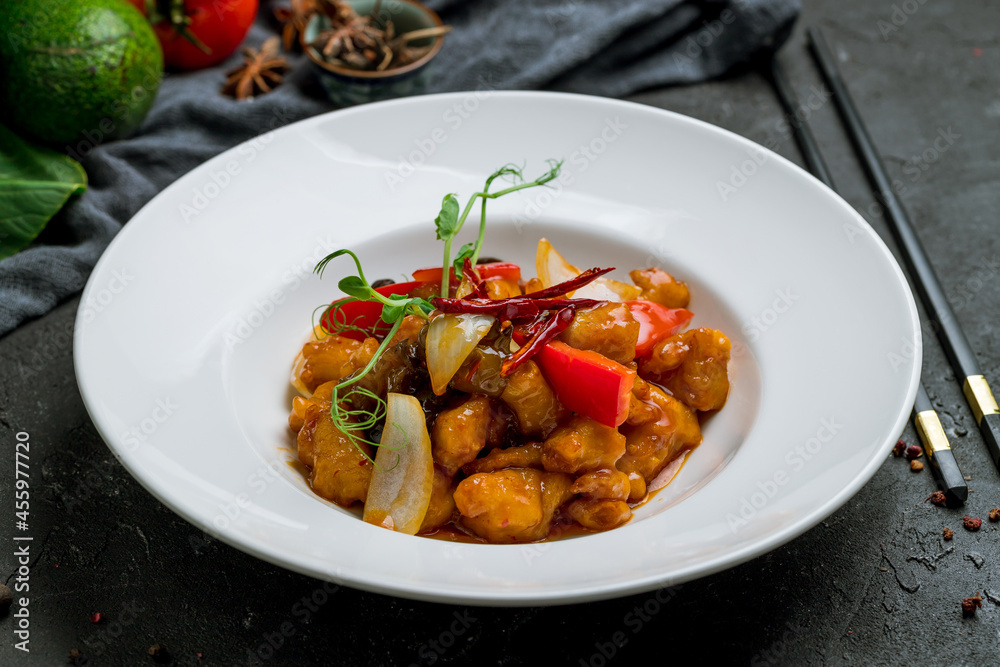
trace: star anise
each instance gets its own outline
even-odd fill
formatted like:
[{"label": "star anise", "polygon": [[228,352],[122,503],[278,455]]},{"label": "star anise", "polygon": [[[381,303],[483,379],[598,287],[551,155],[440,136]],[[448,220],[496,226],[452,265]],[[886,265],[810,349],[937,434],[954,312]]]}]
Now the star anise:
[{"label": "star anise", "polygon": [[292,51],[298,42],[298,37],[303,34],[307,23],[312,16],[320,11],[317,0],[291,0],[291,5],[287,7],[276,7],[273,11],[275,18],[283,25],[282,34],[282,41],[285,51]]},{"label": "star anise", "polygon": [[247,47],[243,48],[244,64],[228,72],[226,81],[222,89],[223,93],[242,100],[267,93],[282,82],[284,73],[291,69],[286,60],[278,55],[279,37],[271,37],[257,50]]}]

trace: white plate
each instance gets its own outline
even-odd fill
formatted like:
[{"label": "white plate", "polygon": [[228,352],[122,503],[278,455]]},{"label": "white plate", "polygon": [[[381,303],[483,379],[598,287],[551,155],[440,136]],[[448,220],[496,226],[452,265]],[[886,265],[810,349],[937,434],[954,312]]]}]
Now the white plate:
[{"label": "white plate", "polygon": [[[116,456],[156,497],[202,530],[250,553],[290,569],[368,590],[431,600],[493,604],[545,604],[606,598],[675,584],[749,560],[797,536],[836,510],[874,474],[905,424],[919,379],[921,344],[914,302],[898,266],[869,226],[840,198],[790,162],[740,137],[690,118],[630,103],[574,95],[494,92],[429,96],[357,107],[287,126],[216,157],[171,185],[133,218],[106,251],[87,285],[76,324],[75,361],[79,385],[92,419]],[[718,327],[734,340],[729,404],[704,428],[704,440],[674,481],[618,530],[532,546],[465,544],[405,536],[368,525],[312,493],[290,464],[288,367],[309,329],[313,308],[338,296],[335,282],[348,263],[332,264],[324,281],[310,274],[315,261],[341,246],[358,250],[370,278],[393,277],[441,260],[432,222],[444,194],[457,191],[463,202],[493,169],[510,161],[525,163],[528,176],[542,172],[549,157],[566,157],[564,176],[550,191],[530,190],[491,203],[486,253],[533,267],[534,246],[543,234],[578,265],[618,266],[620,275],[635,267],[658,264],[690,283],[695,326]]]}]

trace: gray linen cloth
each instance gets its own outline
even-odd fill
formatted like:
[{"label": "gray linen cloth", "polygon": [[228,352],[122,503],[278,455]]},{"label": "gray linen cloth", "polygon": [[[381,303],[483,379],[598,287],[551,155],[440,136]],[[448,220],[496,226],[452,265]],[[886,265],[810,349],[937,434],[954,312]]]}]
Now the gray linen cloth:
[{"label": "gray linen cloth", "polygon": [[[485,80],[495,89],[546,89],[619,97],[650,87],[696,82],[724,75],[783,42],[800,10],[799,0],[427,0],[453,29],[436,61],[432,92],[474,90]],[[91,269],[116,233],[148,200],[180,176],[220,152],[271,129],[276,118],[287,124],[331,109],[304,55],[289,56],[293,71],[276,91],[251,102],[238,102],[218,94],[226,71],[241,62],[237,54],[218,67],[165,77],[152,110],[138,132],[130,138],[93,146],[85,140],[65,149],[83,164],[89,176],[89,189],[66,206],[37,241],[22,252],[0,262],[0,336],[28,319],[42,315],[83,288]],[[271,13],[275,3],[264,2],[246,44],[256,46],[278,30]]]}]

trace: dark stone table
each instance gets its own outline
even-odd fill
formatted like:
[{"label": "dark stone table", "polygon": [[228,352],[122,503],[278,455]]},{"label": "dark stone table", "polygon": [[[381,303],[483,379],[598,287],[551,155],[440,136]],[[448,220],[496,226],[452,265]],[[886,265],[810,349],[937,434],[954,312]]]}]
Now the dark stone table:
[{"label": "dark stone table", "polygon": [[[154,664],[147,650],[156,643],[166,647],[174,664],[373,665],[443,664],[570,665],[633,664],[641,658],[680,659],[691,651],[711,664],[792,665],[994,665],[1000,662],[1000,524],[985,522],[979,533],[962,530],[962,515],[983,516],[1000,502],[1000,473],[993,467],[936,339],[927,338],[923,376],[968,478],[971,493],[965,509],[945,509],[923,501],[936,488],[928,470],[913,474],[903,459],[888,458],[870,483],[829,519],[780,549],[728,571],[682,585],[665,602],[651,594],[587,604],[544,608],[470,608],[409,601],[329,585],[283,570],[210,539],[154,500],[113,458],[87,416],[77,389],[72,362],[72,331],[77,299],[0,340],[0,439],[7,454],[0,461],[0,535],[13,533],[15,432],[31,434],[33,548],[30,581],[30,655],[14,649],[16,618],[0,617],[0,664],[65,665],[70,649],[80,649],[94,665]],[[834,112],[804,48],[803,26],[819,23],[841,58],[842,69],[890,170],[907,185],[903,196],[988,378],[1000,386],[1000,349],[995,316],[1000,310],[1000,264],[997,228],[1000,193],[997,129],[1000,122],[1000,6],[988,0],[807,1],[804,16],[780,57],[801,97],[813,102],[809,118],[827,154],[837,184],[852,204],[877,214],[868,216],[885,239],[889,237]],[[781,131],[781,110],[763,78],[750,71],[721,82],[639,94],[635,101],[688,114],[737,132],[801,162],[792,138]],[[13,586],[18,565],[9,540],[0,555],[0,571]],[[963,619],[959,601],[981,591],[984,605],[975,618]],[[956,531],[952,542],[941,539],[946,525]],[[901,437],[915,442],[912,426]]]}]

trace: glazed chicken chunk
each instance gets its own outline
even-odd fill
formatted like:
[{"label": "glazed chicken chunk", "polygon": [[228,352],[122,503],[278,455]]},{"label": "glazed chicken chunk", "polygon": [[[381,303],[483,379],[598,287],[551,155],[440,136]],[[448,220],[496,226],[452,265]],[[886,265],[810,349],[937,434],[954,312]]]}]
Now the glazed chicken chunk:
[{"label": "glazed chicken chunk", "polygon": [[633,317],[627,305],[620,303],[608,303],[599,307],[578,311],[570,325],[559,337],[564,342],[577,349],[594,351],[624,365],[634,360],[640,325]]},{"label": "glazed chicken chunk", "polygon": [[635,284],[642,289],[640,298],[655,302],[668,308],[686,308],[690,301],[690,294],[686,284],[660,269],[656,267],[631,271],[630,276]]},{"label": "glazed chicken chunk", "polygon": [[459,483],[454,495],[456,505],[462,516],[462,524],[477,535],[495,543],[526,542],[541,540],[548,535],[556,509],[571,497],[572,476],[566,474],[514,468],[470,475]]},{"label": "glazed chicken chunk", "polygon": [[479,395],[470,398],[453,408],[445,410],[435,420],[431,434],[433,458],[451,477],[465,464],[475,459],[486,443],[490,417],[489,397]]},{"label": "glazed chicken chunk", "polygon": [[695,413],[688,407],[653,384],[637,379],[634,386],[629,416],[622,428],[626,441],[626,452],[617,463],[617,469],[629,475],[636,473],[648,484],[670,462],[686,450],[697,446],[701,440],[700,426]]},{"label": "glazed chicken chunk", "polygon": [[305,409],[304,423],[297,435],[297,447],[299,460],[310,469],[309,483],[315,493],[344,507],[348,507],[357,501],[365,502],[373,468],[365,454],[371,455],[368,447],[361,442],[364,453],[332,422],[328,407],[313,403]]},{"label": "glazed chicken chunk", "polygon": [[654,381],[668,389],[673,395],[694,410],[708,411],[721,409],[725,404],[730,388],[728,369],[731,346],[729,339],[719,331],[707,328],[700,328],[677,334],[664,340],[655,346],[650,356],[640,362],[639,371],[641,376]]}]

